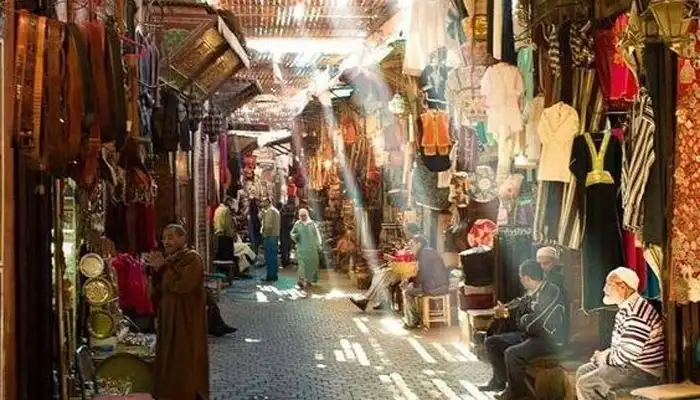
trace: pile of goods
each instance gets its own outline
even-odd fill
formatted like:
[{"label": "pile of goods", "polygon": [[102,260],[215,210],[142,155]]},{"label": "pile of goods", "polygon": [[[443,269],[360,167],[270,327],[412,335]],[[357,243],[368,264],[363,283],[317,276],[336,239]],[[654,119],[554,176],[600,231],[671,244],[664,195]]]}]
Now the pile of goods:
[{"label": "pile of goods", "polygon": [[418,268],[417,261],[415,255],[411,252],[407,250],[398,250],[391,254],[392,259],[391,264],[392,271],[402,279],[402,280],[410,278],[416,275]]}]

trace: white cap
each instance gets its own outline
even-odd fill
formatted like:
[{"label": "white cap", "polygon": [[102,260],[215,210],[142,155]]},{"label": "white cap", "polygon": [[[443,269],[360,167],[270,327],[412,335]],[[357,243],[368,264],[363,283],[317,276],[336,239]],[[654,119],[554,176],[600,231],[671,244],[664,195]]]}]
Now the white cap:
[{"label": "white cap", "polygon": [[559,256],[557,250],[553,247],[548,247],[543,247],[537,250],[536,257],[539,261],[540,258],[547,258],[555,260],[558,260]]},{"label": "white cap", "polygon": [[613,275],[617,276],[621,280],[628,286],[636,291],[638,290],[639,282],[639,278],[633,270],[626,267],[618,267],[610,272],[608,275],[608,279]]}]

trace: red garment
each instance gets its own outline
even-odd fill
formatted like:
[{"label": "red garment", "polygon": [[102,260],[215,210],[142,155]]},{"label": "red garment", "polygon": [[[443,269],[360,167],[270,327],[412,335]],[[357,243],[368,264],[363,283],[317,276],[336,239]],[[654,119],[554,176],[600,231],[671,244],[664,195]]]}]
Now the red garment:
[{"label": "red garment", "polygon": [[343,136],[344,142],[347,144],[354,144],[357,140],[357,133],[354,120],[350,117],[346,117],[342,122]]},{"label": "red garment", "polygon": [[123,252],[112,258],[111,263],[117,274],[117,280],[119,295],[119,305],[122,310],[129,310],[133,311],[140,316],[150,316],[154,314],[154,309],[149,297],[147,278],[144,272],[143,264],[137,259]]},{"label": "red garment", "polygon": [[646,286],[647,270],[646,263],[644,257],[643,250],[641,247],[637,247],[635,234],[627,230],[623,230],[623,242],[625,266],[635,271],[639,279],[639,283],[638,292],[643,292]]},{"label": "red garment", "polygon": [[145,252],[149,252],[156,248],[157,244],[156,239],[156,216],[154,204],[154,198],[155,192],[151,176],[140,169],[135,168],[128,171],[126,175],[126,226],[128,246],[128,250],[130,254],[135,255]]},{"label": "red garment", "polygon": [[594,45],[596,70],[601,89],[605,98],[608,103],[608,109],[627,109],[634,99],[638,90],[638,85],[634,75],[625,63],[621,52],[616,45],[618,39],[623,33],[628,21],[628,15],[622,14],[617,19],[612,29],[602,30],[595,30],[595,41]]},{"label": "red garment", "polygon": [[219,172],[220,184],[224,194],[231,184],[231,174],[229,169],[228,160],[229,160],[228,149],[227,135],[221,135],[219,138]]},{"label": "red garment", "polygon": [[288,177],[287,190],[287,196],[290,197],[296,197],[297,195],[297,187],[292,177]]}]

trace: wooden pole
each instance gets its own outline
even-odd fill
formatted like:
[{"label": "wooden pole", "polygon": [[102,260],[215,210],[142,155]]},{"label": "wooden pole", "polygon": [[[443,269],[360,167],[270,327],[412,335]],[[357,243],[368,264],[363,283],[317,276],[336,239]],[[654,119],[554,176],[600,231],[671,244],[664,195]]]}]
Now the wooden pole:
[{"label": "wooden pole", "polygon": [[2,99],[3,123],[0,132],[0,203],[0,227],[2,234],[0,241],[0,325],[0,382],[0,399],[17,399],[16,377],[15,292],[14,231],[13,199],[14,195],[14,160],[12,146],[12,141],[14,106],[14,78],[13,69],[14,61],[15,1],[4,1],[4,23],[2,57],[2,86],[3,94]]}]

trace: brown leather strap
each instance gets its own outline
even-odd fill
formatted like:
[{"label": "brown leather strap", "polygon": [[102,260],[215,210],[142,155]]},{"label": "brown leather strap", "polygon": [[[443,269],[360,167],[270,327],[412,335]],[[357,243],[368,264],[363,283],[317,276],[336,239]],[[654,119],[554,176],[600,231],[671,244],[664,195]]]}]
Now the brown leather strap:
[{"label": "brown leather strap", "polygon": [[127,54],[125,56],[127,67],[127,80],[129,91],[127,102],[127,119],[130,123],[130,129],[128,133],[129,137],[141,137],[141,120],[139,116],[139,108],[140,86],[138,71],[138,55],[134,54]]},{"label": "brown leather strap", "polygon": [[19,141],[21,137],[31,130],[31,126],[24,116],[31,103],[31,89],[33,74],[27,71],[33,71],[32,65],[33,65],[30,54],[30,38],[34,30],[35,21],[30,13],[25,10],[19,10],[17,18],[17,34],[15,56],[15,77],[16,81],[15,102],[15,138]]},{"label": "brown leather strap", "polygon": [[111,117],[111,125],[113,128],[117,148],[120,149],[124,144],[126,137],[126,98],[124,86],[124,70],[122,61],[120,44],[117,32],[113,24],[108,23],[106,27],[106,44],[108,60],[107,65],[107,76],[109,88]]},{"label": "brown leather strap", "polygon": [[105,59],[105,32],[103,24],[100,21],[94,20],[89,22],[87,26],[88,36],[87,36],[89,48],[93,83],[93,94],[96,106],[96,119],[101,131],[101,138],[103,142],[113,141],[114,137],[110,122],[111,122],[107,86]]},{"label": "brown leather strap", "polygon": [[78,49],[79,32],[74,24],[67,24],[66,59],[66,77],[64,89],[64,98],[66,102],[66,120],[65,118],[66,129],[64,133],[66,138],[66,143],[65,147],[66,157],[72,160],[77,159],[79,155],[83,129],[83,120],[85,111],[84,106],[85,101],[83,87],[82,70],[80,66],[80,60],[81,54]]},{"label": "brown leather strap", "polygon": [[42,160],[43,164],[51,171],[64,169],[68,162],[73,161],[65,159],[66,136],[64,132],[66,126],[63,122],[65,117],[63,94],[63,84],[65,77],[65,69],[64,44],[65,34],[64,25],[60,21],[51,19],[47,23],[46,65],[47,69],[45,84],[45,111],[44,138]]},{"label": "brown leather strap", "polygon": [[46,32],[47,18],[39,15],[36,19],[36,54],[34,74],[34,84],[32,98],[32,123],[33,127],[31,137],[23,143],[25,156],[28,156],[31,166],[42,170],[45,166],[41,164],[41,145],[42,147],[41,132],[44,79],[44,64],[46,40]]}]

